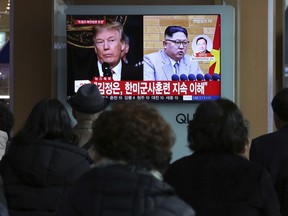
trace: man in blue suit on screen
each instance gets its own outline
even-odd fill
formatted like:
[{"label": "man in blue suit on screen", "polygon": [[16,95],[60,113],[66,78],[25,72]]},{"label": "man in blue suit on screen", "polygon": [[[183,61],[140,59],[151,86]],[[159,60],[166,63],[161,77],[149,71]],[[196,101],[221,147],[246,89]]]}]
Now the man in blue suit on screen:
[{"label": "man in blue suit on screen", "polygon": [[188,34],[186,29],[180,26],[168,26],[165,31],[164,35],[163,48],[158,52],[151,53],[144,56],[144,80],[175,80],[179,79],[184,80],[189,78],[189,74],[197,75],[198,74],[204,74],[201,70],[197,61],[191,61],[191,56],[186,55],[187,48],[189,44]]}]

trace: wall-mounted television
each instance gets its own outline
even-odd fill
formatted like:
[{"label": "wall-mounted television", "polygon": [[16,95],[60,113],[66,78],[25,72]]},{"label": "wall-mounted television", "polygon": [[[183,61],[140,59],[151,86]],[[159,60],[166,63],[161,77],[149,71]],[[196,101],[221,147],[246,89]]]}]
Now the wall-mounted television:
[{"label": "wall-mounted television", "polygon": [[[234,99],[234,19],[233,8],[229,6],[220,6],[166,5],[161,6],[135,5],[108,5],[71,5],[65,10],[66,30],[66,63],[64,67],[66,71],[67,98],[71,97],[82,84],[93,83],[98,86],[101,93],[112,101],[123,100],[142,100],[159,103],[164,102],[180,103],[197,102],[205,100],[212,100],[222,97]],[[123,31],[129,42],[129,48],[125,60],[121,56],[120,78],[111,77],[112,66],[100,61],[100,49],[97,56],[96,42],[93,37],[95,25],[105,25],[112,22],[119,22],[123,27]],[[180,49],[182,56],[186,56],[185,68],[178,71],[172,70],[173,58],[163,59],[154,62],[160,52],[165,52],[166,44],[171,44]],[[187,38],[180,41],[165,37],[164,33],[168,26],[180,26],[187,30]],[[121,71],[125,66],[131,75],[125,76]],[[100,41],[102,49],[109,49],[105,41]],[[121,40],[122,45],[121,52],[124,52],[124,36]],[[206,52],[201,54],[204,42]],[[106,57],[114,54],[108,53]],[[159,77],[156,73],[162,73]],[[154,55],[150,53],[158,53]]]},{"label": "wall-mounted television", "polygon": [[[227,5],[207,5],[203,6],[185,5],[64,5],[62,9],[55,12],[54,21],[54,52],[55,90],[59,99],[66,105],[67,109],[71,110],[66,98],[74,94],[79,86],[91,81],[90,77],[80,77],[87,72],[89,67],[94,66],[97,59],[93,43],[91,39],[92,35],[91,28],[98,20],[103,21],[103,17],[125,23],[124,31],[129,36],[130,47],[127,57],[129,63],[138,69],[144,66],[144,56],[163,49],[164,31],[168,25],[179,25],[185,27],[188,32],[189,43],[187,47],[187,54],[197,60],[202,71],[213,76],[214,73],[219,75],[220,80],[181,80],[180,76],[174,80],[157,81],[144,80],[144,70],[142,76],[143,80],[132,80],[120,81],[107,79],[102,83],[99,77],[91,80],[101,88],[103,93],[112,100],[134,100],[138,99],[150,101],[161,112],[176,134],[176,141],[172,150],[173,154],[172,161],[190,153],[187,144],[187,124],[192,117],[200,101],[222,97],[235,101],[234,97],[235,85],[234,75],[235,19],[234,8]],[[214,58],[193,55],[196,49],[195,41],[202,36],[212,40],[207,44],[207,49],[214,53]],[[195,91],[191,94],[186,93],[184,87],[189,85],[206,85],[203,92],[197,95]],[[81,50],[75,58],[69,59],[74,55],[69,55],[71,47]],[[125,91],[116,95],[111,86],[121,86]],[[71,64],[75,63],[81,74],[71,72]],[[176,85],[176,90],[171,95],[171,89],[166,91],[163,86],[169,87]],[[211,83],[217,85],[216,90],[211,87],[213,93],[208,93]],[[213,48],[215,41],[219,42],[219,49]],[[124,92],[132,86],[136,92]],[[146,85],[152,90],[148,95]],[[122,82],[126,83],[127,87],[123,86]],[[214,39],[218,34],[219,40]],[[144,91],[140,91],[143,84]],[[217,27],[219,32],[215,32]]]}]

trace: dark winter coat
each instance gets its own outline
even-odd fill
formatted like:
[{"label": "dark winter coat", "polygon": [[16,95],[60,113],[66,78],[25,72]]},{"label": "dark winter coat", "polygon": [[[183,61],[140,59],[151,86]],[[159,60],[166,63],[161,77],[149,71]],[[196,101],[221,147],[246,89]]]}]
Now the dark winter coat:
[{"label": "dark winter coat", "polygon": [[249,159],[254,162],[266,168],[271,175],[273,182],[275,183],[281,170],[283,162],[288,159],[288,125],[285,125],[280,129],[274,132],[260,136],[252,140],[251,145],[250,151],[250,155]]},{"label": "dark winter coat", "polygon": [[4,189],[7,201],[10,216],[47,216],[52,215],[63,197],[66,191],[82,174],[90,169],[87,157],[87,151],[76,146],[59,140],[44,140],[33,144],[20,144],[13,143],[11,144],[7,153],[0,162],[0,172],[3,178],[4,185]]},{"label": "dark winter coat", "polygon": [[68,192],[66,198],[58,210],[56,216],[78,216],[82,215],[89,216],[163,216],[195,216],[194,211],[186,204],[176,196],[174,190],[167,184],[156,178],[149,172],[143,169],[125,165],[106,165],[108,166],[97,167],[86,173],[82,176]]},{"label": "dark winter coat", "polygon": [[280,216],[279,205],[276,193],[272,183],[271,178],[265,169],[237,155],[226,153],[194,153],[171,164],[164,176],[164,180],[173,186],[180,197],[194,208],[198,216]]}]

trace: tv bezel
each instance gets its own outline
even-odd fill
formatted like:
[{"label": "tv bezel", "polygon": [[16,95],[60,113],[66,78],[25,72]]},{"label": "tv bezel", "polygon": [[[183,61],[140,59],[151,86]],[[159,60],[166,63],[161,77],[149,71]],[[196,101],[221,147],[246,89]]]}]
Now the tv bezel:
[{"label": "tv bezel", "polygon": [[[99,14],[105,15],[109,14],[138,15],[167,15],[176,14],[180,15],[195,14],[204,15],[219,14],[221,17],[221,75],[221,97],[235,101],[235,79],[234,81],[235,73],[235,12],[233,7],[229,5],[157,5],[66,5],[66,9],[59,13],[55,13],[54,20],[54,57],[55,89],[58,99],[62,101],[71,114],[71,108],[66,101],[67,97],[67,68],[66,64],[67,60],[66,53],[66,15],[84,15]],[[187,146],[187,123],[192,117],[199,103],[152,103],[161,113],[171,126],[177,136],[176,139],[175,144],[172,149],[172,161],[191,153]]]}]

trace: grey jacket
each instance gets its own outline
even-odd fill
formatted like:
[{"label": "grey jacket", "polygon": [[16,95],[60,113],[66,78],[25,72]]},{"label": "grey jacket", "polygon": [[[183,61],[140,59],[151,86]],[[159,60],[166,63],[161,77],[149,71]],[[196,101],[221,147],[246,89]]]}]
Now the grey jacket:
[{"label": "grey jacket", "polygon": [[[168,56],[163,49],[158,52],[150,53],[151,54],[144,55],[144,80],[164,80],[162,81],[172,80],[172,78],[171,78],[174,73],[173,65],[172,65]],[[190,60],[191,56],[187,55],[185,55],[181,60],[179,64],[179,76],[184,73],[187,77],[190,74],[194,74],[195,76],[200,73],[200,74],[204,74],[201,70],[197,61],[192,61]]]}]

